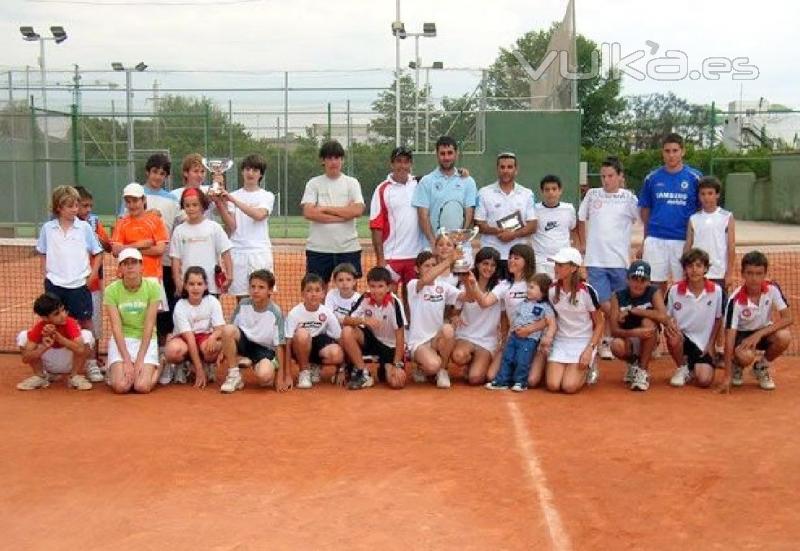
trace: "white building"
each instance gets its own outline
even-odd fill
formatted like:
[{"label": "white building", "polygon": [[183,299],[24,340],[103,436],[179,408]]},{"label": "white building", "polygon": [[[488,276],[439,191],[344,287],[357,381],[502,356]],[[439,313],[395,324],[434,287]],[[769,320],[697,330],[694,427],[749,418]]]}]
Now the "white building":
[{"label": "white building", "polygon": [[729,113],[724,120],[723,133],[723,145],[730,151],[743,151],[764,146],[775,149],[787,146],[795,149],[800,148],[800,113],[784,112],[785,108],[781,106],[771,106],[768,100],[762,98],[758,101],[738,101],[730,102],[728,108]]}]

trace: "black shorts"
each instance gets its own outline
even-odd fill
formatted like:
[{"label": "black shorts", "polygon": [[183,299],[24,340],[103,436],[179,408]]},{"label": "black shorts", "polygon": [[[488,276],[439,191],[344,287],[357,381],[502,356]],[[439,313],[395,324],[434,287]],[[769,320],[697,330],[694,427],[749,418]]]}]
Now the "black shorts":
[{"label": "black shorts", "polygon": [[254,366],[264,359],[273,360],[276,355],[275,350],[271,348],[263,346],[250,340],[240,328],[240,338],[237,343],[237,351],[238,355],[245,357],[252,361]]},{"label": "black shorts", "polygon": [[362,356],[377,356],[381,368],[384,364],[394,364],[396,349],[388,346],[379,340],[370,329],[366,328],[362,329],[364,336],[364,344],[362,348]]},{"label": "black shorts", "polygon": [[[738,346],[742,341],[757,331],[737,331],[735,339],[735,346]],[[770,344],[766,336],[760,339],[756,345],[756,349],[762,351],[766,351]]]},{"label": "black shorts", "polygon": [[331,344],[336,344],[336,340],[323,333],[312,338],[311,349],[309,359],[309,363],[319,364],[323,363],[319,355],[322,349]]},{"label": "black shorts", "polygon": [[45,279],[44,286],[45,292],[53,294],[59,297],[69,315],[78,321],[92,320],[93,308],[91,293],[86,285],[76,288],[66,288],[55,285],[47,279]]},{"label": "black shorts", "polygon": [[708,364],[712,366],[715,365],[710,355],[700,350],[700,348],[689,338],[684,333],[683,338],[683,353],[687,358],[687,362],[689,369],[693,370],[696,364]]},{"label": "black shorts", "polygon": [[163,339],[174,330],[173,313],[175,305],[178,299],[175,295],[176,291],[171,269],[171,266],[162,266],[162,279],[164,286],[168,304],[169,311],[162,311],[158,312],[156,320],[156,328],[158,337]]},{"label": "black shorts", "polygon": [[334,268],[341,263],[349,263],[353,265],[357,274],[356,278],[360,278],[362,274],[361,257],[361,251],[338,253],[328,253],[306,250],[306,272],[318,274],[326,283],[330,281]]}]

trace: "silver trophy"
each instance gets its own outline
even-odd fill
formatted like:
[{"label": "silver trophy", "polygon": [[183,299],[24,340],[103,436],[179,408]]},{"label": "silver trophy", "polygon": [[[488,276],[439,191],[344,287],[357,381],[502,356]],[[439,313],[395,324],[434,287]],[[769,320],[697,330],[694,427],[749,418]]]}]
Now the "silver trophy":
[{"label": "silver trophy", "polygon": [[475,226],[470,229],[452,229],[440,228],[439,233],[445,236],[453,242],[455,247],[462,251],[463,256],[455,261],[452,268],[453,274],[465,274],[469,272],[473,266],[472,241],[477,235],[480,230]]},{"label": "silver trophy", "polygon": [[[208,159],[204,157],[202,159],[202,163],[205,168],[213,174],[220,175],[229,170],[234,164],[234,160],[226,158],[216,159]],[[220,195],[224,189],[223,184],[217,181],[213,181],[208,193],[210,195]]]}]

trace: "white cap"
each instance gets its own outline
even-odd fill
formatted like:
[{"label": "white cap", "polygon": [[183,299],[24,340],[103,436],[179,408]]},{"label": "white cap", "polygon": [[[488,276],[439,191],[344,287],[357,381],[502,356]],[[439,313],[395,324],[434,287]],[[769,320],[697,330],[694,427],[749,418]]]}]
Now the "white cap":
[{"label": "white cap", "polygon": [[145,193],[144,188],[140,183],[132,182],[125,186],[123,190],[123,197],[144,197]]},{"label": "white cap", "polygon": [[119,255],[117,259],[118,264],[122,262],[127,259],[134,259],[142,261],[143,259],[141,252],[137,249],[129,247],[122,250]]},{"label": "white cap", "polygon": [[547,260],[561,264],[571,263],[577,266],[582,266],[582,255],[576,248],[570,247],[566,247],[559,250],[558,253]]}]

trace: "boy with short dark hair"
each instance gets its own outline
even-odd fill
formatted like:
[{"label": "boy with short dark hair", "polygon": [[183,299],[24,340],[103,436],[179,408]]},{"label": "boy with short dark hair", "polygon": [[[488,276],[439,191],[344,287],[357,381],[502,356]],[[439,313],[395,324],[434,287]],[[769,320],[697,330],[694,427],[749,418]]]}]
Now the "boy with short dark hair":
[{"label": "boy with short dark hair", "polygon": [[532,247],[535,253],[537,271],[547,273],[551,278],[555,278],[554,265],[549,259],[555,256],[558,251],[566,247],[570,247],[573,242],[577,244],[579,240],[577,233],[577,217],[575,208],[571,203],[559,201],[563,192],[561,179],[555,175],[545,175],[540,182],[540,187],[542,200],[534,205],[535,216],[538,221],[536,230],[532,235]]},{"label": "boy with short dark hair", "polygon": [[711,263],[707,277],[721,286],[723,290],[728,291],[733,282],[735,257],[735,225],[733,213],[720,207],[721,183],[715,176],[705,176],[700,179],[698,185],[698,194],[701,210],[691,215],[687,227],[685,251],[695,247],[706,251],[709,255]]}]

